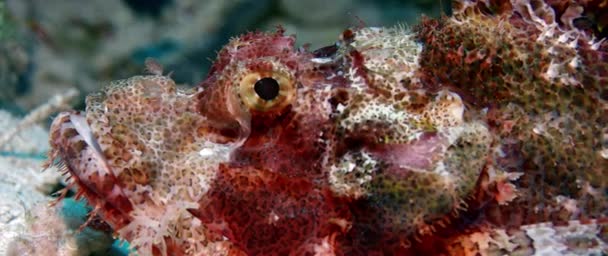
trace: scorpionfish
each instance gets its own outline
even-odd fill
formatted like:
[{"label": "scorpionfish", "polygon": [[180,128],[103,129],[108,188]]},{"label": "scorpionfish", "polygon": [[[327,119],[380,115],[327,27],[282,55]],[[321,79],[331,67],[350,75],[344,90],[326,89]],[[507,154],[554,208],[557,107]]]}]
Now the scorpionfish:
[{"label": "scorpionfish", "polygon": [[279,28],[276,32],[251,32],[235,38],[221,49],[207,76],[196,88],[180,88],[160,71],[110,83],[101,91],[87,96],[85,111],[60,112],[51,125],[49,158],[71,176],[70,186],[94,208],[90,216],[107,224],[114,235],[128,241],[139,255],[507,255],[600,255],[608,252],[608,45],[605,36],[607,1],[462,0],[453,2],[453,15],[436,19],[424,18],[414,27],[373,28],[365,27],[347,29],[333,45],[314,50],[295,46],[295,39]]}]

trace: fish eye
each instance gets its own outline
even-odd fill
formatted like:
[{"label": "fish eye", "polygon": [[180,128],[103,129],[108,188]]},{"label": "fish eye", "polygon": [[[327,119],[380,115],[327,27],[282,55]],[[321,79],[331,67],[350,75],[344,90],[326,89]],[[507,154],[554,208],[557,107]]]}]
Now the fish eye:
[{"label": "fish eye", "polygon": [[279,110],[290,104],[295,97],[295,88],[293,79],[289,75],[282,72],[271,71],[269,72],[252,72],[245,75],[241,80],[239,86],[239,94],[241,99],[246,106],[252,110],[260,111],[262,112],[274,110]]},{"label": "fish eye", "polygon": [[267,101],[275,99],[279,94],[279,84],[274,78],[270,77],[264,77],[256,82],[254,86],[254,90],[259,97]]}]

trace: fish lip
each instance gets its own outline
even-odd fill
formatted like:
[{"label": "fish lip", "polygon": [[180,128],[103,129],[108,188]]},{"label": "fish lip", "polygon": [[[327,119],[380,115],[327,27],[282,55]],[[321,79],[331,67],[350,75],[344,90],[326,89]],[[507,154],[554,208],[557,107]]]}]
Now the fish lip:
[{"label": "fish lip", "polygon": [[91,127],[83,116],[78,113],[74,114],[70,114],[69,117],[70,122],[74,127],[79,135],[83,137],[83,139],[88,146],[94,149],[95,153],[105,160],[100,146],[97,139],[91,130]]},{"label": "fish lip", "polygon": [[54,120],[50,129],[50,138],[51,150],[49,156],[50,161],[56,158],[60,158],[69,168],[73,175],[81,176],[88,171],[86,165],[82,165],[84,162],[94,160],[99,164],[99,168],[94,169],[101,175],[108,174],[114,177],[114,174],[96,136],[93,131],[85,116],[78,111],[61,112]]},{"label": "fish lip", "polygon": [[94,135],[90,126],[83,115],[78,111],[70,111],[66,112],[61,112],[53,121],[50,127],[50,131],[49,142],[51,146],[48,157],[49,165],[57,159],[63,172],[69,173],[79,187],[88,187],[87,183],[81,178],[87,174],[87,168],[82,164],[94,158],[104,164],[103,168],[109,170],[106,159],[97,139]]},{"label": "fish lip", "polygon": [[83,115],[78,111],[70,111],[68,112],[61,112],[53,121],[50,128],[50,133],[51,155],[55,157],[60,157],[61,151],[66,151],[63,153],[67,153],[68,149],[71,145],[81,141],[85,142],[87,146],[92,148],[95,154],[102,157],[104,159],[103,152],[97,139],[93,133],[90,126]]},{"label": "fish lip", "polygon": [[55,159],[59,159],[60,170],[71,177],[68,187],[77,185],[76,199],[83,195],[87,200],[89,205],[95,208],[94,211],[100,211],[106,221],[115,229],[120,229],[131,221],[129,213],[133,210],[133,206],[121,187],[121,183],[110,166],[90,125],[83,114],[77,111],[61,112],[53,121],[50,130],[50,139],[51,149],[48,161],[52,163]]}]

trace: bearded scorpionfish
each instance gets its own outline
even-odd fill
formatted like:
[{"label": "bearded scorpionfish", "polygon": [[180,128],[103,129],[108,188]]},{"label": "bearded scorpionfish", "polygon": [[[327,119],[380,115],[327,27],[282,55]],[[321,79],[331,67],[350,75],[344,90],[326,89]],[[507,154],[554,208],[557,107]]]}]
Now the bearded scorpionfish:
[{"label": "bearded scorpionfish", "polygon": [[90,216],[108,223],[115,235],[130,242],[139,255],[558,255],[562,254],[599,255],[608,251],[608,45],[601,31],[607,9],[606,1],[460,1],[454,1],[454,15],[437,19],[425,18],[414,28],[357,28],[344,31],[337,43],[314,51],[294,46],[295,37],[285,35],[281,29],[274,33],[252,32],[231,40],[219,53],[206,79],[193,89],[181,89],[163,72],[113,82],[100,92],[87,96],[85,112],[72,111],[59,114],[52,123],[50,160],[55,158],[72,179],[70,186],[94,208]]}]

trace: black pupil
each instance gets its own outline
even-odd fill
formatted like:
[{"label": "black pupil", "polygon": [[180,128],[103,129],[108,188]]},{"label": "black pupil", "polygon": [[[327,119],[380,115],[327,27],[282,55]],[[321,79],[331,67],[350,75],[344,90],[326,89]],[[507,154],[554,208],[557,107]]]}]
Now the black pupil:
[{"label": "black pupil", "polygon": [[257,95],[264,100],[268,101],[273,99],[277,97],[279,93],[279,86],[278,82],[274,79],[270,77],[266,77],[257,81],[254,86],[254,89]]}]

